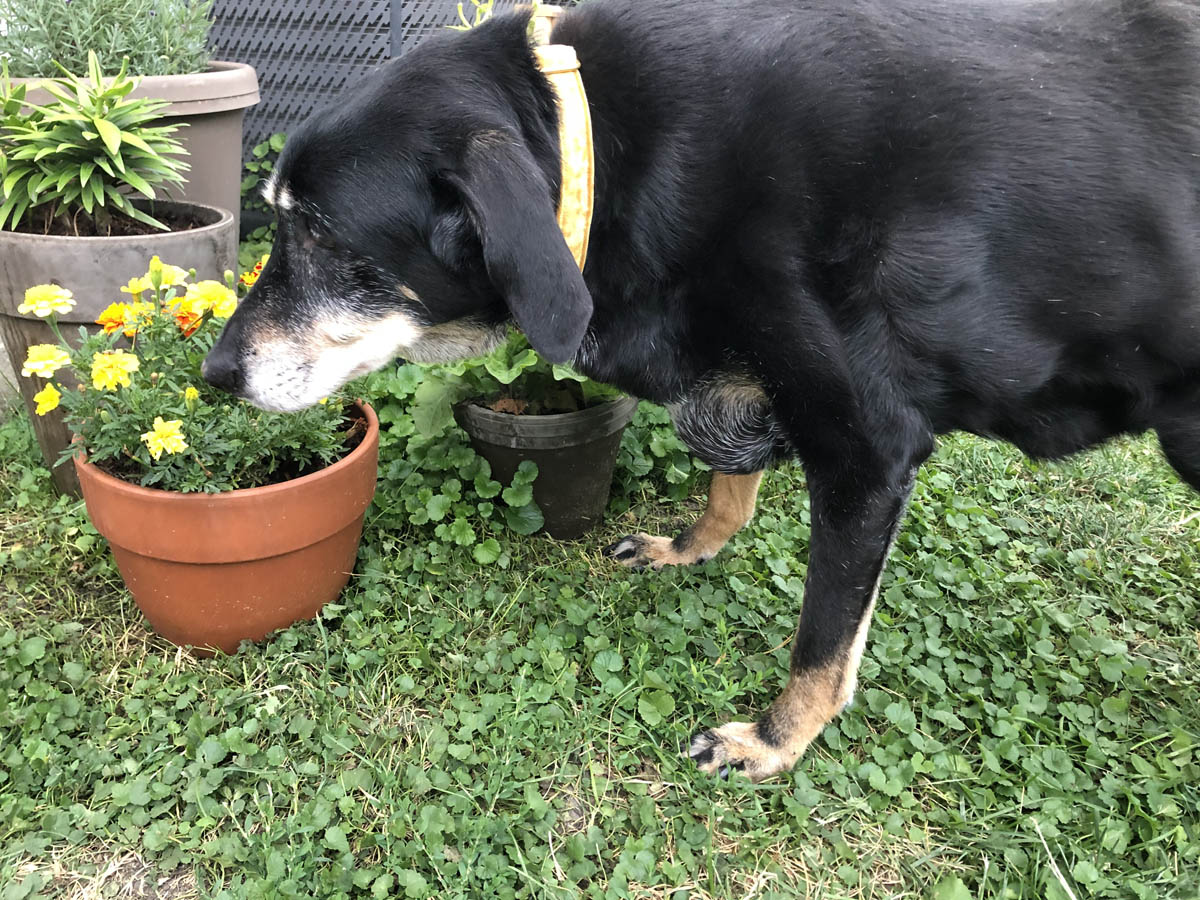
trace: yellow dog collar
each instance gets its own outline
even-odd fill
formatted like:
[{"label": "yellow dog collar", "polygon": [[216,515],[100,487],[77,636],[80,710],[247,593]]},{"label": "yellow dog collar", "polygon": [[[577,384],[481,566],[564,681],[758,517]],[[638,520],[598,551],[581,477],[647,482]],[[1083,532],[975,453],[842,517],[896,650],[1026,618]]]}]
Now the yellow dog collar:
[{"label": "yellow dog collar", "polygon": [[558,213],[558,223],[565,240],[581,270],[585,264],[594,210],[595,167],[590,112],[580,73],[580,65],[573,47],[564,45],[545,45],[535,47],[542,73],[549,79],[557,94],[559,110],[559,130],[562,164],[561,195]]}]

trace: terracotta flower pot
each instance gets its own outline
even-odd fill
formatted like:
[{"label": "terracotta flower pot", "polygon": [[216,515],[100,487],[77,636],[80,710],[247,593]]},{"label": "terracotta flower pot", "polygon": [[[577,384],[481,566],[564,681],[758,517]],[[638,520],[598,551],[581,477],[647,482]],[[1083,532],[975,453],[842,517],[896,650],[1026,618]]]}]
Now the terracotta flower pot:
[{"label": "terracotta flower pot", "polygon": [[75,460],[88,514],[98,531],[109,541],[120,573],[134,598],[155,631],[175,644],[195,647],[205,656],[214,648],[231,654],[242,640],[256,640],[273,631],[316,615],[324,604],[335,599],[348,582],[356,557],[365,511],[375,492],[379,433],[378,419],[369,404],[359,404],[368,421],[367,434],[352,452],[329,467],[285,483],[215,494],[185,494],[141,487],[112,477],[81,458]]}]

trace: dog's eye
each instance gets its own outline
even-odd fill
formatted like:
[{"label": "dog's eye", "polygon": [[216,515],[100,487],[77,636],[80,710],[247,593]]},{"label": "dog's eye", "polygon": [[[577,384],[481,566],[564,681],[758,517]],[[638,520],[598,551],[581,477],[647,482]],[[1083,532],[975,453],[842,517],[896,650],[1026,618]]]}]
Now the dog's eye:
[{"label": "dog's eye", "polygon": [[308,216],[303,216],[296,220],[302,243],[306,246],[315,245],[327,250],[333,250],[337,249],[336,243],[325,228]]}]

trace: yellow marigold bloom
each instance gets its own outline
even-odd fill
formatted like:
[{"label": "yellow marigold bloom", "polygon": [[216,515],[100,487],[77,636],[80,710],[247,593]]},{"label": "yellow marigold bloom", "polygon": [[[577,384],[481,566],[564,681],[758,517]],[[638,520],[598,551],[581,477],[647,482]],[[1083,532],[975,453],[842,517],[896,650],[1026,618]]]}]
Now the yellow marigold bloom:
[{"label": "yellow marigold bloom", "polygon": [[137,356],[119,349],[95,354],[92,363],[92,379],[94,388],[98,390],[116,390],[118,386],[127,387],[131,384],[129,375],[138,370],[140,364]]},{"label": "yellow marigold bloom", "polygon": [[188,271],[173,265],[163,263],[157,254],[151,258],[148,271],[145,277],[153,287],[167,288],[185,283],[189,275]]},{"label": "yellow marigold bloom", "polygon": [[184,402],[189,413],[194,413],[200,393],[194,386],[188,386],[183,392]]},{"label": "yellow marigold bloom", "polygon": [[269,253],[263,255],[251,270],[242,274],[240,278],[241,283],[249,287],[253,286],[258,279],[269,258]]},{"label": "yellow marigold bloom", "polygon": [[153,303],[140,301],[126,305],[125,318],[125,326],[124,334],[128,337],[133,337],[137,330],[151,322],[157,309]]},{"label": "yellow marigold bloom", "polygon": [[21,374],[26,377],[37,375],[44,378],[49,378],[59,369],[70,364],[70,355],[58,345],[50,344],[37,344],[29,347],[27,351],[27,358],[22,366]]},{"label": "yellow marigold bloom", "polygon": [[153,290],[154,287],[148,276],[136,276],[131,278],[126,286],[120,288],[121,292],[128,293],[135,296],[139,296],[143,293],[147,291]]},{"label": "yellow marigold bloom", "polygon": [[33,399],[37,403],[36,410],[36,414],[40,416],[44,416],[59,405],[61,394],[52,383],[46,385],[42,390],[33,395]]},{"label": "yellow marigold bloom", "polygon": [[228,318],[236,308],[237,302],[236,294],[226,286],[214,280],[206,280],[188,285],[183,301],[187,306],[188,311],[201,314],[210,309],[216,317]]},{"label": "yellow marigold bloom", "polygon": [[18,306],[18,314],[31,314],[44,318],[53,313],[64,314],[74,308],[75,302],[71,291],[58,285],[50,284],[40,284],[29,288],[25,291],[23,303]]},{"label": "yellow marigold bloom", "polygon": [[154,421],[152,430],[141,435],[141,440],[146,443],[153,458],[157,461],[164,451],[171,455],[184,451],[188,446],[181,432],[182,420],[174,420],[164,421],[160,415]]}]

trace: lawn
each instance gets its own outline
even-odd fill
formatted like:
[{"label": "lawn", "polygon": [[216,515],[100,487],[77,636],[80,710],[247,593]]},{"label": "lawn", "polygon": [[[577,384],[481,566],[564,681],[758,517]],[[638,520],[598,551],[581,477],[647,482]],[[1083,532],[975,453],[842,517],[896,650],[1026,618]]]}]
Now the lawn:
[{"label": "lawn", "polygon": [[805,573],[810,514],[800,467],[781,467],[765,480],[759,516],[715,561],[694,569],[630,574],[602,557],[597,549],[630,530],[671,530],[697,513],[705,481],[670,438],[660,411],[644,407],[624,446],[608,522],[593,538],[572,544],[516,534],[464,485],[469,455],[421,453],[387,375],[371,383],[387,426],[379,489],[352,586],[322,617],[226,658],[198,661],[150,634],[78,503],[54,498],[21,413],[0,424],[0,897],[274,897],[1017,898],[1197,898],[1200,884],[1200,500],[1174,478],[1151,439],[1122,441],[1061,464],[1034,463],[1002,445],[954,435],[925,467],[886,575],[854,705],[819,738],[792,774],[758,785],[701,776],[677,752],[692,731],[761,709],[782,684]]}]

